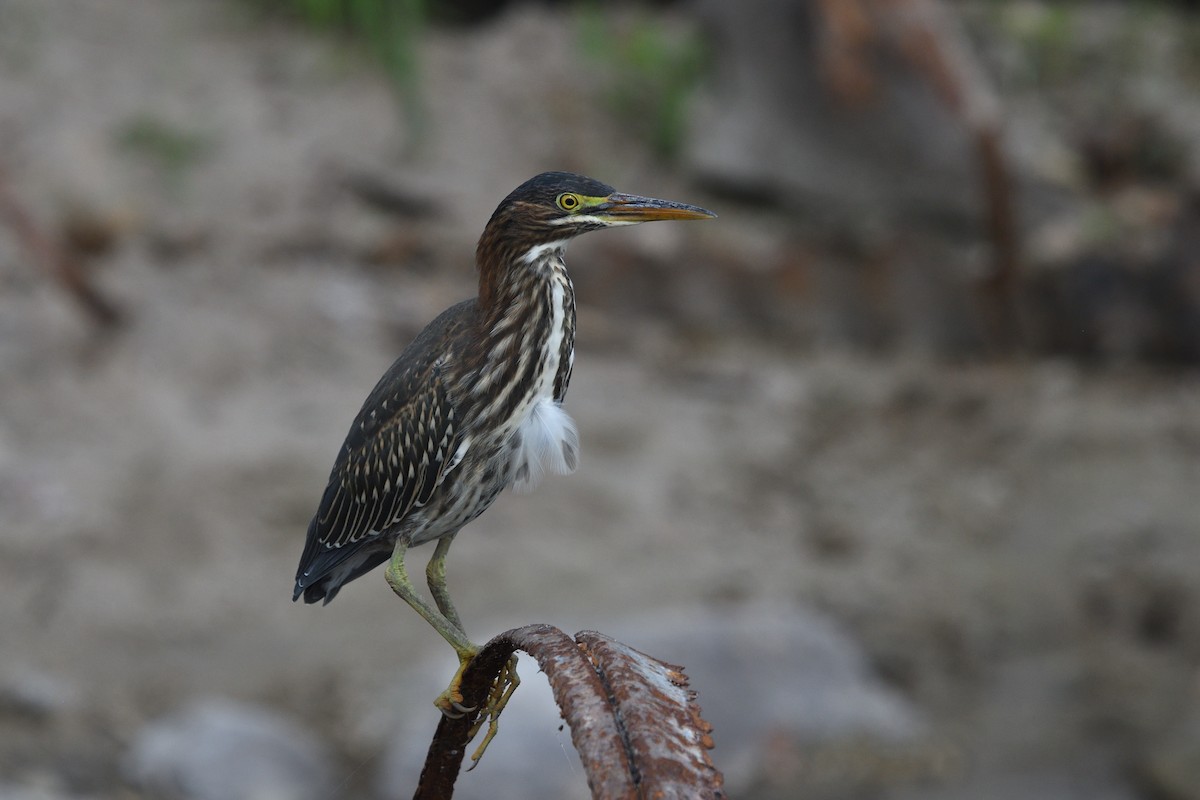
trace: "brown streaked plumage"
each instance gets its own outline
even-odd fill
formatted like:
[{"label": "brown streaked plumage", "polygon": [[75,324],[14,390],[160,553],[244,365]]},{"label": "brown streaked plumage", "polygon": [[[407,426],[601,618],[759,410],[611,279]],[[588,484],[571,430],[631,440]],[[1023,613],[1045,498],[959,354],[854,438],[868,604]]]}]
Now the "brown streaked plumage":
[{"label": "brown streaked plumage", "polygon": [[[475,252],[479,283],[478,296],[447,309],[425,328],[391,366],[365,400],[336,459],[319,506],[311,522],[296,576],[294,599],[329,603],[344,585],[389,560],[388,584],[454,646],[464,666],[478,649],[467,638],[445,587],[444,559],[450,542],[461,528],[481,514],[506,486],[534,484],[543,471],[571,472],[577,463],[578,440],[573,423],[562,408],[573,368],[575,321],[574,291],[562,257],[568,240],[589,230],[661,219],[703,219],[715,215],[693,206],[618,193],[596,180],[568,173],[550,172],[529,179],[501,202],[485,228]],[[431,607],[415,592],[404,568],[406,547],[439,541],[426,572],[437,609]],[[454,683],[438,704],[447,714],[458,710]]]}]

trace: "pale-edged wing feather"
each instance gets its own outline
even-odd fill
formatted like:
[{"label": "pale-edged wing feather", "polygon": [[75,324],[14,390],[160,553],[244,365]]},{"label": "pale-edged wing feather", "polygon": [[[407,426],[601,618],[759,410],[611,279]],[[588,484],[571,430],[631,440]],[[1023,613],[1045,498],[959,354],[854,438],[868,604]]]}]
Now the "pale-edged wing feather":
[{"label": "pale-edged wing feather", "polygon": [[339,567],[372,538],[401,524],[413,510],[426,504],[447,473],[457,462],[463,437],[448,381],[444,348],[471,304],[463,303],[443,313],[406,350],[378,382],[355,419],[334,464],[318,510],[310,522],[305,549],[297,571],[296,596],[315,586]]}]

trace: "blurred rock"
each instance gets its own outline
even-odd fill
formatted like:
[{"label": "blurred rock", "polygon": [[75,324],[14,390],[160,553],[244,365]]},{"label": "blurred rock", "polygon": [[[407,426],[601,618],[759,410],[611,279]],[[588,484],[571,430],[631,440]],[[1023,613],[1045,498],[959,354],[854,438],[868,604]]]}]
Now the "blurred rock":
[{"label": "blurred rock", "polygon": [[22,785],[11,783],[0,783],[0,800],[88,800],[78,795],[61,792],[55,788],[49,786],[31,785]]},{"label": "blurred rock", "polygon": [[[647,654],[683,666],[707,721],[714,725],[714,762],[724,772],[731,796],[738,796],[760,768],[763,755],[780,736],[794,737],[811,744],[852,739],[865,749],[904,747],[919,741],[925,725],[911,705],[871,674],[860,646],[828,618],[806,607],[753,605],[730,610],[706,608],[662,612],[605,631]],[[459,779],[456,800],[519,798],[588,798],[582,770],[548,688],[531,657],[521,657],[522,685],[501,720],[500,731],[477,770]],[[423,690],[406,683],[403,697],[420,701],[412,713],[402,714],[379,779],[381,796],[404,796],[413,789],[436,722],[435,711],[420,711],[451,675],[444,666],[430,671]]]},{"label": "blurred rock", "polygon": [[220,699],[202,700],[172,715],[149,724],[136,737],[123,765],[128,778],[152,796],[174,800],[324,800],[331,796],[331,760],[319,741],[295,722],[273,712]]},{"label": "blurred rock", "polygon": [[997,774],[989,773],[973,775],[965,782],[953,782],[943,786],[923,786],[887,793],[887,800],[959,800],[964,797],[973,800],[1011,800],[1016,797],[1025,800],[1139,800],[1142,796],[1113,774],[1116,770],[1110,765],[1090,765],[1091,772],[1072,772],[1051,770]]},{"label": "blurred rock", "polygon": [[[1169,192],[1127,191],[1115,196],[1109,206],[1084,217],[1049,224],[1035,240],[1034,257],[1045,257],[1045,264],[1029,276],[1023,289],[1026,317],[1032,346],[1038,351],[1096,360],[1134,360],[1173,364],[1193,364],[1200,360],[1200,285],[1195,267],[1200,263],[1200,195],[1182,196]],[[1101,224],[1104,234],[1089,241],[1082,231]]]},{"label": "blurred rock", "polygon": [[1166,800],[1200,800],[1200,710],[1193,709],[1190,717],[1165,737],[1147,750],[1137,765],[1137,771],[1152,796]]},{"label": "blurred rock", "polygon": [[213,231],[204,225],[193,220],[185,220],[164,215],[157,219],[145,230],[145,238],[148,250],[152,258],[160,265],[172,265],[191,256],[204,251],[212,242],[215,237]]},{"label": "blurred rock", "polygon": [[74,686],[55,676],[29,669],[12,671],[0,678],[0,716],[9,715],[35,720],[46,719],[75,707],[78,695]]},{"label": "blurred rock", "polygon": [[1186,171],[1187,147],[1157,116],[1135,112],[1125,116],[1119,116],[1089,125],[1079,132],[1077,148],[1081,155],[1087,178],[1098,188],[1109,189],[1134,182],[1163,182],[1172,180]]}]

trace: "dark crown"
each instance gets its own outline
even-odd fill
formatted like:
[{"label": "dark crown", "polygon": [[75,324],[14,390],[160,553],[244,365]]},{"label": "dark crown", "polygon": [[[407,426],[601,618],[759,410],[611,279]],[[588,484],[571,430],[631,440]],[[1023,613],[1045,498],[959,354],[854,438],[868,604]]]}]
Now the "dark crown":
[{"label": "dark crown", "polygon": [[604,197],[614,193],[613,188],[597,180],[581,175],[565,172],[545,172],[531,178],[511,192],[499,206],[503,207],[515,202],[526,202],[553,206],[556,197],[563,192],[572,192],[585,196]]}]

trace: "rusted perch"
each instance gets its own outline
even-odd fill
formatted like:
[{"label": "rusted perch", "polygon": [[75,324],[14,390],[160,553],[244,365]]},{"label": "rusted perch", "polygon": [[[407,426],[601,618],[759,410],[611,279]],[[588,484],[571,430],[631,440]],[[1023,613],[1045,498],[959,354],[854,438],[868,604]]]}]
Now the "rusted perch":
[{"label": "rusted perch", "polygon": [[[655,659],[597,632],[579,632],[573,640],[559,629],[546,625],[532,625],[504,632],[486,645],[464,674],[461,688],[465,705],[481,707],[494,680],[515,649],[532,654],[548,678],[556,701],[571,731],[573,744],[580,755],[595,800],[718,800],[723,797],[723,777],[710,760],[711,727],[702,719],[682,669]],[[446,800],[452,796],[473,720],[470,716],[455,720],[442,718],[430,747],[414,800]]]}]

